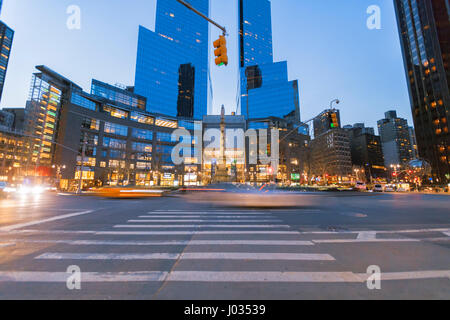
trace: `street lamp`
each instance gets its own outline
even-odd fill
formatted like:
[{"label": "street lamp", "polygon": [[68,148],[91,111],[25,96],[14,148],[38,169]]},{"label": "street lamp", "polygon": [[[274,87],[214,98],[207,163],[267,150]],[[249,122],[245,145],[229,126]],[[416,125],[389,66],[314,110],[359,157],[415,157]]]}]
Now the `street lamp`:
[{"label": "street lamp", "polygon": [[340,104],[341,101],[339,99],[335,99],[331,101],[330,104],[330,110],[334,109],[333,108],[333,103]]}]

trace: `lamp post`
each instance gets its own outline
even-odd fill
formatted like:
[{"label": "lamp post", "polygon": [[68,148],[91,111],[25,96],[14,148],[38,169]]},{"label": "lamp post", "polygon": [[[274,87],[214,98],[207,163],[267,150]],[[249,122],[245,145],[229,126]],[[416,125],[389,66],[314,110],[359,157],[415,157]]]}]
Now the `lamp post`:
[{"label": "lamp post", "polygon": [[333,110],[333,103],[340,104],[341,101],[339,99],[335,99],[331,101],[330,104],[330,110]]}]

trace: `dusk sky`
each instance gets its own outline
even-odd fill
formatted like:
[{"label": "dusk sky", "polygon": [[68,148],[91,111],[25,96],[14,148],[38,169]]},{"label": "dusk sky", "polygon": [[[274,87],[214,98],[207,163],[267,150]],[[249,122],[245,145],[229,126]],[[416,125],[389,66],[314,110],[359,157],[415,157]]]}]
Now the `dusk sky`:
[{"label": "dusk sky", "polygon": [[[343,125],[364,122],[369,126],[376,126],[376,121],[383,118],[384,112],[395,109],[412,124],[410,107],[401,52],[392,0],[272,0],[273,36],[275,61],[287,60],[290,80],[298,79],[300,84],[301,110],[302,120],[310,119],[329,106],[329,102],[336,97],[343,101],[340,106]],[[113,84],[134,85],[138,30],[139,24],[154,30],[156,0],[4,0],[1,19],[16,31],[1,107],[23,107],[28,96],[30,79],[36,65],[46,65],[79,85],[89,92],[92,78]],[[220,105],[225,104],[228,111],[234,111],[236,107],[238,73],[237,44],[237,0],[211,0],[211,16],[229,29],[228,47],[230,63],[227,68],[219,68],[211,64],[215,110],[219,113]],[[369,16],[366,11],[371,4],[381,6],[382,30],[369,30],[365,24]],[[78,5],[81,9],[81,30],[70,30],[65,26],[68,16],[66,12],[68,5]],[[211,31],[211,43],[220,32],[212,26]]]}]

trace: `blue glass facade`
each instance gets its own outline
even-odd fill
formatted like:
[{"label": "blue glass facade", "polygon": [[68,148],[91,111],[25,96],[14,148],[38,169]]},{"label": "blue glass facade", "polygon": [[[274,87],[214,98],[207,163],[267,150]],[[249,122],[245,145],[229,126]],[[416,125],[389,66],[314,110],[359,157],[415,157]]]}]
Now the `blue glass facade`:
[{"label": "blue glass facade", "polygon": [[[187,9],[175,0],[159,0],[157,5],[155,33],[141,26],[139,30],[137,61],[134,92],[147,98],[147,111],[172,116],[181,116],[200,119],[208,113],[209,61],[209,29],[208,22]],[[193,0],[189,3],[209,17],[209,0]]]},{"label": "blue glass facade", "polygon": [[14,35],[14,31],[1,21],[0,22],[0,101],[2,96],[5,79],[9,61],[12,46]]},{"label": "blue glass facade", "polygon": [[298,81],[289,81],[286,61],[274,63],[273,58],[271,14],[271,4],[269,0],[239,0],[239,16],[240,38],[239,42],[240,62],[240,83],[241,99],[240,104],[241,114],[245,115],[247,119],[253,119],[271,117],[283,117],[294,114],[296,121],[300,121]]}]

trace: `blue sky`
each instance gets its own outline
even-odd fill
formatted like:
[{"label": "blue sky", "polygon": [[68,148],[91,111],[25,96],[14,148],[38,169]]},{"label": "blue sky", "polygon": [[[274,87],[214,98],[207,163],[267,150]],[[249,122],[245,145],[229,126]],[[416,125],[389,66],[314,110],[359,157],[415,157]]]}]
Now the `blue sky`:
[{"label": "blue sky", "polygon": [[[332,99],[339,98],[343,101],[340,106],[343,125],[364,122],[370,126],[376,126],[376,121],[382,118],[386,110],[395,109],[412,124],[410,107],[392,0],[272,0],[274,56],[275,61],[288,60],[289,79],[300,79],[301,115],[303,120],[310,119],[327,107]],[[16,31],[1,107],[23,107],[28,95],[30,79],[35,65],[44,64],[65,76],[89,91],[92,77],[112,84],[119,83],[131,86],[134,82],[138,28],[139,24],[154,30],[156,0],[5,0],[1,19]],[[211,0],[211,16],[226,27],[230,34],[228,41],[230,64],[227,68],[211,67],[214,95],[214,109],[219,112],[221,104],[225,104],[228,111],[236,108],[237,80],[237,0]],[[66,28],[67,6],[76,4],[81,7],[81,30],[70,30]],[[367,9],[371,5],[381,6],[382,30],[370,30],[366,27]],[[212,27],[210,35],[214,38],[221,32]]]}]

